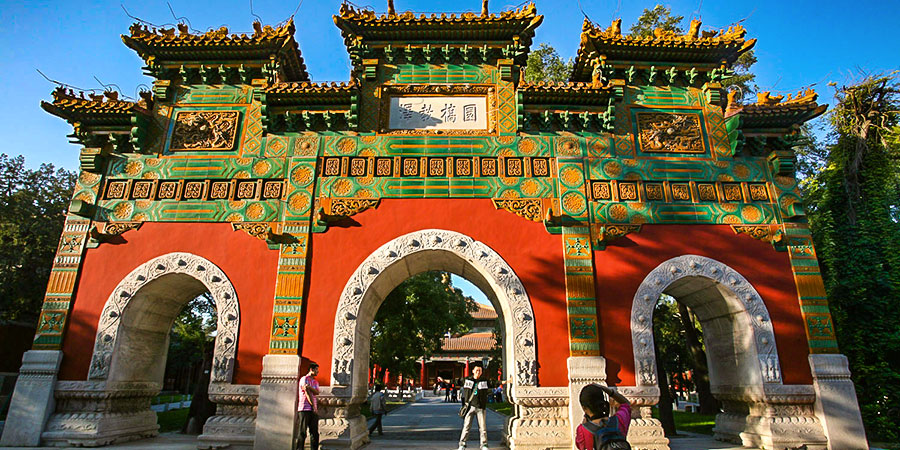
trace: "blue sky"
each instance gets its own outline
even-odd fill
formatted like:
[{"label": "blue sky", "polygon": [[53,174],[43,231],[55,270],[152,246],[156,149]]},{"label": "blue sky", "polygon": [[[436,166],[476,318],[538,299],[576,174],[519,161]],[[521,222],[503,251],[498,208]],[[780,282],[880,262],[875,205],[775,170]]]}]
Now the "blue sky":
[{"label": "blue sky", "polygon": [[[149,85],[151,80],[141,74],[141,60],[119,40],[133,21],[123,12],[119,1],[85,1],[71,2],[5,0],[0,5],[0,130],[5,139],[0,152],[15,155],[24,154],[29,168],[46,162],[76,170],[79,146],[67,143],[71,127],[63,121],[41,111],[39,100],[49,100],[53,85],[40,77],[37,68],[52,78],[81,88],[101,88],[99,81],[116,84],[125,95],[134,96],[139,85]],[[779,93],[793,92],[812,83],[821,94],[820,101],[832,103],[832,89],[825,85],[831,80],[842,84],[858,77],[858,68],[877,73],[900,68],[900,41],[895,37],[900,19],[900,2],[860,0],[854,2],[773,0],[754,2],[694,0],[664,2],[687,20],[699,14],[705,27],[722,28],[742,19],[750,38],[758,38],[756,52],[759,62],[754,68],[761,88]],[[339,0],[304,0],[296,17],[298,41],[314,81],[348,80],[349,64],[340,34],[330,17],[339,10]],[[583,17],[577,0],[538,0],[538,12],[546,17],[537,31],[535,43],[548,42],[566,58],[576,53]],[[193,28],[201,30],[227,25],[234,32],[252,31],[249,0],[216,2],[173,0],[169,1],[178,17],[187,17]],[[644,8],[652,8],[655,2],[579,0],[584,12],[595,22],[606,26],[615,16],[623,18],[623,30],[627,30]],[[480,0],[396,0],[396,10],[447,12],[480,11]],[[175,22],[165,0],[121,0],[131,14],[158,25]],[[255,0],[254,11],[267,23],[277,23],[290,16],[298,2]],[[387,0],[356,2],[383,12]],[[490,2],[492,12],[515,5],[506,0]]]}]

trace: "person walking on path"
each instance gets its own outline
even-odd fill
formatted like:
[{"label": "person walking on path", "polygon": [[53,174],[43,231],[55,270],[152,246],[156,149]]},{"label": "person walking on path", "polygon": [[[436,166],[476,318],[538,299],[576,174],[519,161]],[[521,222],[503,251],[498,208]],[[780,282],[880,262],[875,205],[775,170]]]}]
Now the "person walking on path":
[{"label": "person walking on path", "polygon": [[311,450],[319,450],[319,444],[318,419],[317,408],[317,397],[319,393],[319,384],[315,378],[318,375],[319,367],[317,363],[311,363],[308,374],[302,377],[299,382],[299,398],[298,409],[300,417],[299,429],[299,437],[297,443],[297,450],[303,450],[305,445],[306,438],[308,433],[310,437]]},{"label": "person walking on path", "polygon": [[[631,448],[626,439],[631,418],[631,406],[626,397],[611,388],[597,384],[590,384],[583,388],[579,396],[579,401],[585,413],[583,423],[576,428],[575,446],[577,450],[592,450],[596,448],[627,449]],[[614,403],[612,409],[616,411],[610,418],[610,402],[606,399],[607,395]],[[595,439],[601,439],[600,443],[595,443]]]},{"label": "person walking on path", "polygon": [[459,450],[465,450],[469,432],[471,428],[473,416],[477,417],[479,429],[479,433],[481,450],[488,450],[487,441],[487,435],[485,411],[488,395],[491,391],[488,381],[480,378],[484,370],[479,366],[475,366],[472,370],[472,376],[465,379],[463,385],[461,402],[462,400],[465,410],[464,419],[462,431],[459,442]]},{"label": "person walking on path", "polygon": [[376,428],[378,429],[379,436],[383,436],[382,417],[387,413],[385,397],[383,393],[381,392],[382,388],[379,384],[375,386],[375,391],[371,396],[369,400],[370,405],[370,409],[375,416],[375,422],[368,428],[369,435],[371,436]]}]

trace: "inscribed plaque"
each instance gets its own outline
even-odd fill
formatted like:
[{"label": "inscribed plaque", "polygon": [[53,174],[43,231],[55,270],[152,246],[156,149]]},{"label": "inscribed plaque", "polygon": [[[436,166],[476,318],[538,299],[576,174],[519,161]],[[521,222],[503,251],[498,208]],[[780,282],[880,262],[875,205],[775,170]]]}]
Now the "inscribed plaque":
[{"label": "inscribed plaque", "polygon": [[418,96],[390,97],[389,124],[389,129],[396,130],[488,130],[488,107],[487,97],[477,96]]}]

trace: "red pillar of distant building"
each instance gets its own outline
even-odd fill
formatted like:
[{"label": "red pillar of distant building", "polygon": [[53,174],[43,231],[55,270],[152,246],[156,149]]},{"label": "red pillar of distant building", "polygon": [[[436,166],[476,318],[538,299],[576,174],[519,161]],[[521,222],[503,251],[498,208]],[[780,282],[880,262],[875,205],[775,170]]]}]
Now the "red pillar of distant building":
[{"label": "red pillar of distant building", "polygon": [[470,374],[470,369],[469,360],[467,359],[466,358],[465,365],[464,377],[468,377]]},{"label": "red pillar of distant building", "polygon": [[383,377],[383,382],[386,388],[388,386],[390,378],[389,377],[389,370],[385,370],[384,379]]},{"label": "red pillar of distant building", "polygon": [[420,361],[421,366],[420,369],[420,385],[424,390],[426,387],[426,378],[425,363],[424,359]]}]

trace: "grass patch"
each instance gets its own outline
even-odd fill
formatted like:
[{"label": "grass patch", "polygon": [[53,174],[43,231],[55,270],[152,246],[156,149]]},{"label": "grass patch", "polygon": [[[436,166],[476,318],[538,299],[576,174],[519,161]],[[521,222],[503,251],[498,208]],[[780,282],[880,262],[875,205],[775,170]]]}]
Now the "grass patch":
[{"label": "grass patch", "polygon": [[186,396],[182,395],[162,395],[155,397],[151,400],[151,404],[154,405],[161,404],[178,402],[182,401],[182,399],[186,400],[190,400],[191,396],[190,395]]},{"label": "grass patch", "polygon": [[158,432],[163,432],[180,431],[186,422],[188,416],[189,408],[182,408],[184,409],[173,410],[162,412],[158,412],[157,415],[158,423],[160,427]]},{"label": "grass patch", "polygon": [[508,402],[503,402],[501,403],[488,403],[487,406],[490,409],[500,414],[508,416],[513,416],[513,405]]},{"label": "grass patch", "polygon": [[[368,419],[374,417],[374,414],[371,412],[369,402],[367,402],[362,405],[360,409],[360,413]],[[401,402],[388,401],[386,404],[386,408],[388,413],[406,404],[406,402]]]},{"label": "grass patch", "polygon": [[[677,431],[684,431],[708,435],[714,435],[712,430],[715,425],[715,415],[709,415],[679,411],[673,411],[674,419]],[[653,418],[659,418],[658,408],[653,408]]]}]

